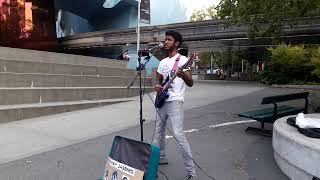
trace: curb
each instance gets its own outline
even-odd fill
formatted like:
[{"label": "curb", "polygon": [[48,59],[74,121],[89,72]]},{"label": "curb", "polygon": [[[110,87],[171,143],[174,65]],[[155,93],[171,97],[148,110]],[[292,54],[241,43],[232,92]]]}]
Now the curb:
[{"label": "curb", "polygon": [[288,88],[301,89],[316,90],[320,90],[320,85],[284,85],[275,84],[271,85],[271,87],[276,88]]}]

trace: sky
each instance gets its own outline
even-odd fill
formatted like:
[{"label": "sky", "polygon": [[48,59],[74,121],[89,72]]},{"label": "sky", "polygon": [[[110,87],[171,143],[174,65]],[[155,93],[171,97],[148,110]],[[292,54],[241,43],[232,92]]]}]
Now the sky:
[{"label": "sky", "polygon": [[180,0],[180,1],[186,8],[187,15],[189,18],[194,10],[199,10],[204,9],[210,5],[218,5],[220,1],[221,0]]}]

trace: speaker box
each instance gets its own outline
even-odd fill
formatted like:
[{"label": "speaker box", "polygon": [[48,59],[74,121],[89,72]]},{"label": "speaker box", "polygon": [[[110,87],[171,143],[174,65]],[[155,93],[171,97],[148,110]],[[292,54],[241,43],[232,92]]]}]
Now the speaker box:
[{"label": "speaker box", "polygon": [[160,148],[155,145],[142,142],[130,139],[124,137],[116,136],[113,141],[112,147],[111,147],[109,155],[112,159],[124,164],[135,168],[140,170],[144,172],[144,176],[143,180],[155,180],[157,175],[159,163],[160,155]]}]

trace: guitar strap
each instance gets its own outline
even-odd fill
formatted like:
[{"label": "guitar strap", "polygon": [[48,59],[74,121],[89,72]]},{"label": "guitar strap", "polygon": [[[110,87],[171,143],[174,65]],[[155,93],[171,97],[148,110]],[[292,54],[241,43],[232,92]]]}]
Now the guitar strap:
[{"label": "guitar strap", "polygon": [[175,62],[174,67],[173,65],[172,71],[176,71],[178,66],[178,63],[180,59],[181,55],[180,55],[176,58]]},{"label": "guitar strap", "polygon": [[175,63],[171,71],[170,76],[171,78],[173,73],[174,74],[178,67],[178,65],[181,55],[180,55],[176,58]]}]

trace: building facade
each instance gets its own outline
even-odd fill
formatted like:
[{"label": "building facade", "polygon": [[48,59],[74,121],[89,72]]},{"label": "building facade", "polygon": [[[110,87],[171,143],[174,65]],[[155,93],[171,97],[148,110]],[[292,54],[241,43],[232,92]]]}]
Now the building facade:
[{"label": "building facade", "polygon": [[[137,0],[104,0],[102,3],[101,0],[67,0],[69,1],[61,0],[55,0],[55,5],[56,11],[59,15],[56,21],[58,38],[81,33],[114,29],[122,29],[135,27],[137,26],[138,4]],[[186,14],[186,10],[180,0],[151,0],[150,3],[150,25],[161,25],[188,21]],[[147,26],[148,24],[141,23],[142,26]]]},{"label": "building facade", "polygon": [[[138,8],[138,4],[137,0],[0,0],[0,46],[6,46],[20,48],[64,52],[59,50],[58,38],[71,36],[77,34],[107,30],[132,28],[137,26]],[[158,25],[183,22],[187,21],[186,10],[180,0],[151,0],[147,3],[150,4],[150,24],[141,23],[141,26]],[[136,53],[136,45],[122,47],[107,47],[103,49],[91,49],[68,52],[64,53],[69,53],[111,58],[118,58],[124,51],[128,51],[130,59],[129,67],[135,68],[137,60]],[[152,68],[156,65],[156,60],[150,62]]]},{"label": "building facade", "polygon": [[35,49],[51,49],[56,47],[57,43],[56,38],[54,9],[54,5],[52,0],[0,0],[0,45],[5,46],[22,48]]}]

